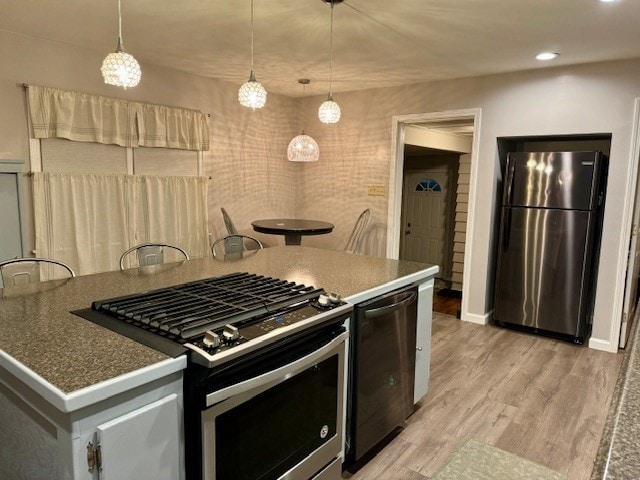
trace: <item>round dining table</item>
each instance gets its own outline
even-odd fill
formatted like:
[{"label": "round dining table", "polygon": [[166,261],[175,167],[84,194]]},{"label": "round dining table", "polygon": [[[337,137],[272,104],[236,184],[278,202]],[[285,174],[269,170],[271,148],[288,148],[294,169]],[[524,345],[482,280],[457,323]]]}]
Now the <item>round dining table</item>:
[{"label": "round dining table", "polygon": [[300,245],[302,236],[327,234],[333,231],[334,225],[331,223],[323,221],[300,219],[295,219],[280,218],[276,219],[266,219],[256,220],[252,222],[252,227],[256,232],[279,235],[284,235],[286,245]]}]

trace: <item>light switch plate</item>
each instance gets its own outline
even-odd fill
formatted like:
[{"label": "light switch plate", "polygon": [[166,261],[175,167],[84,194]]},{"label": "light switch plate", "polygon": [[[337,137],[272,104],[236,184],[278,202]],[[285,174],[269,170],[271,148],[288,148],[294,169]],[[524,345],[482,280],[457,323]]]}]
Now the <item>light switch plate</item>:
[{"label": "light switch plate", "polygon": [[384,196],[385,194],[385,186],[383,185],[369,185],[367,191],[369,196]]}]

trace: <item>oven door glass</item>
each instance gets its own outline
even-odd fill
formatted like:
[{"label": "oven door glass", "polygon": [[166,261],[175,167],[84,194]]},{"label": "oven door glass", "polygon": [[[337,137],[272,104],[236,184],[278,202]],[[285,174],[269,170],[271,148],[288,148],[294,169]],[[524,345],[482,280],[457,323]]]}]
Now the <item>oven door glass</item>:
[{"label": "oven door glass", "polygon": [[281,368],[281,373],[276,380],[270,378],[269,382],[256,387],[253,379],[247,383],[252,386],[203,411],[203,452],[206,480],[273,480],[281,478],[309,478],[340,454],[342,439],[343,392],[344,372],[344,339],[336,339],[338,344],[331,346],[330,351],[310,361],[303,358]]},{"label": "oven door glass", "polygon": [[276,479],[296,465],[325,442],[335,436],[337,427],[338,359],[335,355],[238,406],[216,417],[216,479]]}]

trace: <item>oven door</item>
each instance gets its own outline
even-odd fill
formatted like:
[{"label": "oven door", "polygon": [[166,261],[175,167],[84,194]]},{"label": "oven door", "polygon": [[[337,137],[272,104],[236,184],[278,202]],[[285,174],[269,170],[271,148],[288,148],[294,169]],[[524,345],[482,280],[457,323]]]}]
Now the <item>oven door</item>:
[{"label": "oven door", "polygon": [[328,341],[318,340],[318,347],[309,352],[309,341],[295,348],[284,344],[279,356],[288,357],[287,363],[281,366],[270,365],[269,359],[259,358],[243,368],[246,377],[246,369],[255,370],[256,375],[207,394],[205,408],[202,412],[202,443],[203,479],[208,480],[245,480],[310,479],[338,457],[342,449],[345,342],[348,333],[342,332]]}]

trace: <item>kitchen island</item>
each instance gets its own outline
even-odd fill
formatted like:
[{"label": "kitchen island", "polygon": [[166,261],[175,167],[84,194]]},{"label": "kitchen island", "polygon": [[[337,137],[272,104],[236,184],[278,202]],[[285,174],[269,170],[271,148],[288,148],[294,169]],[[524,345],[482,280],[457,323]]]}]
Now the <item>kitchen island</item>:
[{"label": "kitchen island", "polygon": [[623,363],[613,395],[603,433],[591,477],[592,480],[640,479],[640,330],[639,326],[640,314],[640,309],[637,309],[634,324]]},{"label": "kitchen island", "polygon": [[[182,371],[186,365],[185,357],[172,358],[69,313],[74,310],[87,308],[92,301],[151,290],[240,271],[270,276],[319,287],[339,294],[350,303],[359,303],[407,285],[419,285],[419,314],[422,318],[422,341],[429,342],[432,286],[437,267],[413,262],[404,262],[303,247],[287,246],[256,251],[239,261],[225,262],[204,258],[156,267],[104,273],[1,290],[0,307],[0,386],[2,442],[11,445],[11,430],[19,429],[23,442],[32,446],[31,450],[4,448],[0,462],[0,474],[4,469],[14,478],[30,478],[37,471],[45,474],[41,478],[98,479],[98,468],[88,469],[97,440],[97,431],[107,433],[119,419],[128,420],[134,411],[140,426],[150,419],[162,418],[161,431],[174,433],[171,439],[150,440],[140,428],[141,443],[131,450],[131,444],[123,441],[123,449],[138,457],[145,448],[161,453],[165,465],[153,465],[158,473],[163,468],[176,468],[174,473],[164,471],[164,478],[182,478]],[[102,473],[115,470],[102,451]],[[416,362],[428,371],[428,348]],[[128,458],[119,458],[120,467],[127,468]],[[173,461],[167,451],[177,451],[178,461]],[[28,418],[16,426],[16,419],[21,416]]]}]

